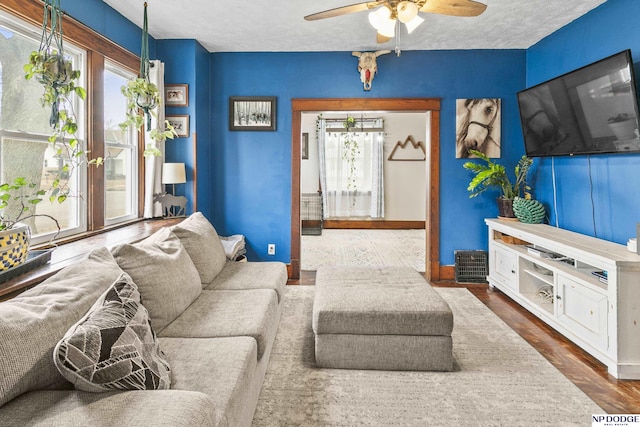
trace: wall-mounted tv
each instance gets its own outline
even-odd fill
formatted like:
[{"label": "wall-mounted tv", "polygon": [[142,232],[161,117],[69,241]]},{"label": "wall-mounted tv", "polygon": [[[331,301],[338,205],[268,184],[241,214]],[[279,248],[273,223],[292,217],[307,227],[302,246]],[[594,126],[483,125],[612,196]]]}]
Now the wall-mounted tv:
[{"label": "wall-mounted tv", "polygon": [[531,157],[640,152],[640,145],[638,104],[632,58],[629,49],[517,93],[526,154]]}]

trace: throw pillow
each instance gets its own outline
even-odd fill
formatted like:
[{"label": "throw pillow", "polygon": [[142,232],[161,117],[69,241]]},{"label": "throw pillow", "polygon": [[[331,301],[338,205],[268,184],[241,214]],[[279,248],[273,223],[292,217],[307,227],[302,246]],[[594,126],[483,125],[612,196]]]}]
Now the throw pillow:
[{"label": "throw pillow", "polygon": [[196,212],[179,224],[172,227],[172,231],[181,241],[197,269],[203,285],[211,283],[224,267],[227,260],[222,243],[217,232],[211,223],[206,219],[202,213]]},{"label": "throw pillow", "polygon": [[147,311],[141,303],[138,288],[128,275],[122,274],[118,280],[102,295],[87,314],[65,334],[54,350],[54,362],[60,373],[78,389],[89,392],[100,392],[112,390],[143,390],[170,389],[170,370],[169,365],[158,345],[155,334],[150,325]]},{"label": "throw pillow", "polygon": [[157,334],[176,318],[199,296],[202,291],[199,275],[191,259],[178,238],[167,228],[163,228],[146,239],[138,243],[121,245],[113,249],[113,255],[121,269],[128,273],[138,287],[145,306],[149,313],[152,326]]},{"label": "throw pillow", "polygon": [[61,376],[54,363],[53,352],[56,345],[69,329],[83,317],[96,301],[117,279],[123,273],[107,248],[101,248],[94,251],[84,260],[65,268],[45,281],[12,299],[0,303],[0,406],[20,395],[34,390],[51,389],[68,386],[68,382]]}]

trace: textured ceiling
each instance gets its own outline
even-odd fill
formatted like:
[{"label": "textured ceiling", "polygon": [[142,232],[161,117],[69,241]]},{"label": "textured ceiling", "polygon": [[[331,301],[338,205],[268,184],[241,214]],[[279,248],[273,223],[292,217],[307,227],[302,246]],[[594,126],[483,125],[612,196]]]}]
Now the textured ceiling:
[{"label": "textured ceiling", "polygon": [[[196,39],[210,52],[307,51],[339,51],[393,49],[397,46],[395,40],[382,44],[375,44],[375,31],[368,22],[366,11],[338,17],[308,22],[302,17],[324,10],[352,4],[354,0],[305,1],[301,0],[254,0],[241,2],[213,0],[147,0],[149,32],[155,39]],[[403,50],[480,49],[510,49],[527,48],[607,0],[478,0],[488,5],[485,12],[477,17],[455,17],[420,13],[426,21],[411,34],[402,33],[398,45]],[[141,28],[144,0],[102,0]]]}]

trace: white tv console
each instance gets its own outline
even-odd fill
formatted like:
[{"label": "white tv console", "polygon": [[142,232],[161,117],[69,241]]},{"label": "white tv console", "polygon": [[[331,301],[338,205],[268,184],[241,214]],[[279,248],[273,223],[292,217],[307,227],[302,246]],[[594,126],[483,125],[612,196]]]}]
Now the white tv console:
[{"label": "white tv console", "polygon": [[[485,219],[489,233],[489,275],[487,279],[491,287],[497,288],[606,365],[610,374],[621,379],[640,379],[640,256],[627,250],[626,246],[542,224],[530,224],[498,219]],[[607,272],[607,279],[601,279],[593,274],[594,270]]]}]

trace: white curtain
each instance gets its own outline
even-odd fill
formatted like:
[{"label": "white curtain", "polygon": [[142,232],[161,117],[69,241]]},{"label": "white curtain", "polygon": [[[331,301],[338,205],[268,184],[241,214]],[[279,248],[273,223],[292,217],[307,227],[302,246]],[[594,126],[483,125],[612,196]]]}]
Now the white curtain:
[{"label": "white curtain", "polygon": [[[157,144],[157,148],[162,152],[161,156],[152,156],[144,158],[145,168],[144,197],[144,210],[143,217],[148,218],[159,217],[163,216],[162,209],[160,203],[153,201],[154,194],[162,193],[163,189],[161,181],[161,169],[164,162],[164,155],[165,151],[164,142]],[[161,102],[156,108],[157,118],[152,116],[151,125],[151,130],[160,126],[164,127],[165,116],[164,99],[164,63],[158,60],[152,60],[150,63],[150,81],[157,86],[161,97]],[[149,142],[153,142],[146,130],[145,125],[145,144]]]},{"label": "white curtain", "polygon": [[383,136],[381,119],[363,121],[347,132],[341,122],[324,119],[318,119],[318,136],[320,159],[320,178],[323,197],[323,218],[365,217],[380,218],[384,217]]},{"label": "white curtain", "polygon": [[373,134],[372,145],[371,168],[372,171],[371,176],[372,181],[371,186],[370,211],[370,216],[373,218],[384,218],[384,136],[383,132],[377,132]]}]

